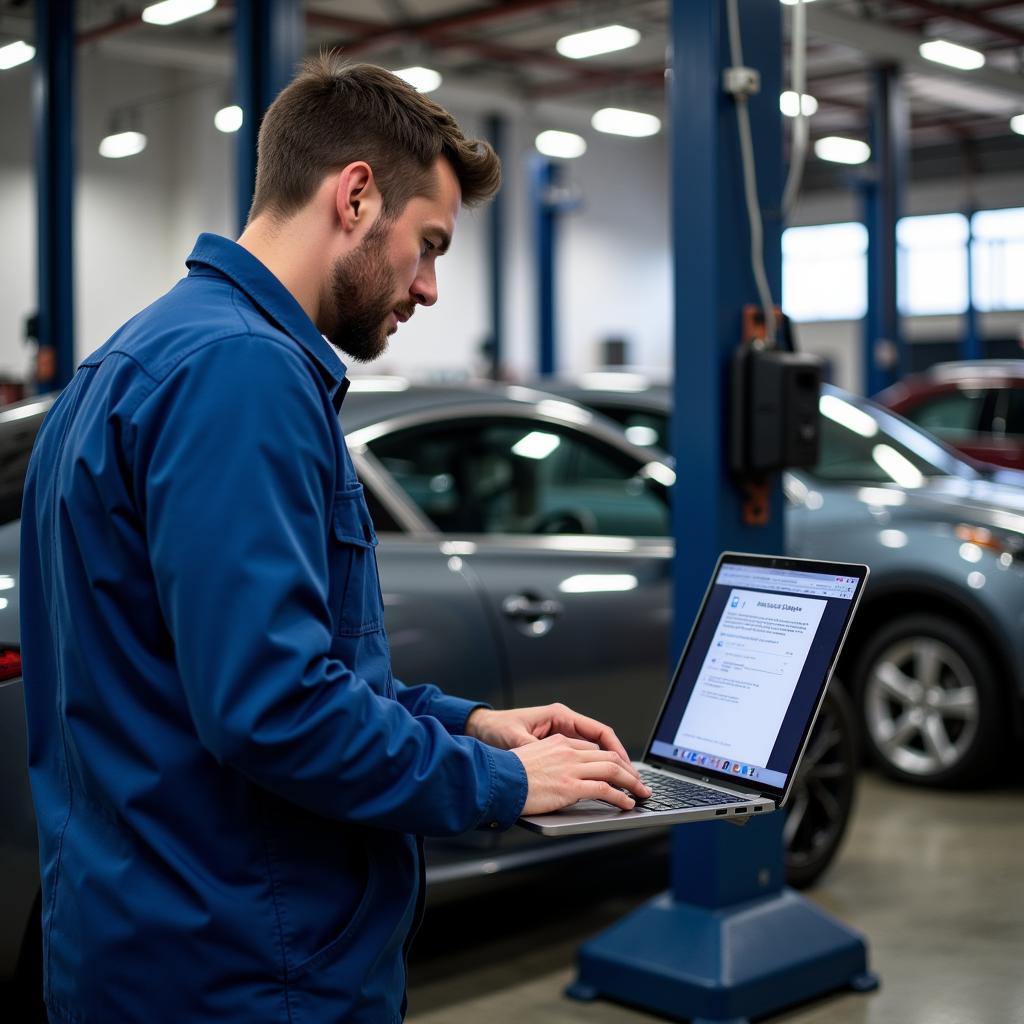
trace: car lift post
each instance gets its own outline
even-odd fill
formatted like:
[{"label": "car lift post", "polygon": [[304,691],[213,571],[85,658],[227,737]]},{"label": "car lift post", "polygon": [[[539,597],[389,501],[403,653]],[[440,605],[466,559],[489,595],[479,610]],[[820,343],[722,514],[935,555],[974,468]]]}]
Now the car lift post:
[{"label": "car lift post", "polygon": [[[673,71],[672,83],[675,288],[675,395],[672,436],[679,478],[674,488],[675,580],[675,653],[679,652],[721,549],[780,553],[784,546],[781,488],[777,479],[770,489],[770,516],[766,526],[744,525],[740,492],[728,475],[728,368],[741,332],[741,309],[757,297],[750,261],[749,235],[733,101],[722,89],[722,69],[731,65],[724,2],[720,0],[675,0],[672,17]],[[777,813],[739,827],[718,821],[675,827],[672,839],[672,887],[579,948],[577,978],[566,994],[581,1000],[608,998],[694,1024],[738,1024],[846,986],[864,990],[875,987],[862,938],[783,885],[783,815]],[[740,0],[745,62],[761,70],[761,91],[750,100],[761,208],[764,212],[767,274],[775,295],[779,295],[782,174],[779,97],[781,80],[781,9],[778,3]]]},{"label": "car lift post", "polygon": [[304,18],[301,0],[237,0],[235,8],[236,78],[236,101],[243,110],[243,122],[237,134],[236,165],[236,194],[238,231],[242,231],[246,224],[255,186],[258,132],[264,113],[280,91],[289,83],[304,52]]}]

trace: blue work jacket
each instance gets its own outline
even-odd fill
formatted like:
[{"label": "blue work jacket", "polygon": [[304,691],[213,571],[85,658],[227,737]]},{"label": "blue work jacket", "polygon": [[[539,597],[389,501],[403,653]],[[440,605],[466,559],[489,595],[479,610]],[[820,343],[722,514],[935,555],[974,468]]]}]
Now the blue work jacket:
[{"label": "blue work jacket", "polygon": [[392,678],[375,557],[376,535],[342,435],[338,413],[347,383],[344,366],[289,292],[255,257],[228,239],[203,234],[188,261],[190,274],[85,360],[42,424],[27,476],[22,528],[21,613],[31,781],[39,825],[46,999],[51,1020],[60,1024],[242,1024],[400,1021],[406,1008],[404,948],[422,899],[422,866],[416,838],[511,826],[526,800],[526,777],[518,758],[460,734],[475,704],[446,696],[431,685],[405,687]]}]

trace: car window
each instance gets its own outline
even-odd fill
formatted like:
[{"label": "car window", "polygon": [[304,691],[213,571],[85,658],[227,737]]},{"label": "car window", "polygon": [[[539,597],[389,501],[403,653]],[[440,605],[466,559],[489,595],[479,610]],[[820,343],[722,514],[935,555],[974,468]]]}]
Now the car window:
[{"label": "car window", "polygon": [[[876,419],[859,406],[834,395],[825,393],[820,400],[820,455],[812,474],[823,481],[892,484],[908,487],[922,486],[926,478],[945,474],[946,470],[928,461],[881,427]],[[906,432],[914,429],[905,424],[901,424]]]},{"label": "car window", "polygon": [[662,487],[640,476],[641,465],[602,442],[568,428],[530,420],[475,420],[407,429],[369,442],[373,454],[429,519],[445,533],[555,534],[559,533],[664,536],[670,531],[667,497]]},{"label": "car window", "polygon": [[624,429],[628,440],[641,447],[657,447],[664,451],[668,451],[669,441],[669,423],[667,415],[649,410],[637,410],[618,405],[604,405],[596,403],[592,406],[604,415],[617,421]]},{"label": "car window", "polygon": [[972,388],[940,393],[928,398],[905,414],[912,422],[944,439],[951,441],[966,439],[979,432],[986,391],[980,388]]},{"label": "car window", "polygon": [[1024,390],[1017,388],[1010,388],[1002,391],[996,413],[993,419],[993,433],[1011,437],[1024,437]]},{"label": "car window", "polygon": [[0,418],[0,524],[6,524],[20,517],[25,478],[32,447],[43,420],[43,414],[35,413],[25,417]]}]

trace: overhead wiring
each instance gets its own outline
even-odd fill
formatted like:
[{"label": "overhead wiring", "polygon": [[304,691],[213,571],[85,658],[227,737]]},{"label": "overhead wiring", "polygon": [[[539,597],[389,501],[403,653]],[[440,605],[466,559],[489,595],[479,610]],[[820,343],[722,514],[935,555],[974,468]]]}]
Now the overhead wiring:
[{"label": "overhead wiring", "polygon": [[735,100],[746,204],[750,229],[750,250],[751,266],[764,316],[766,346],[774,348],[776,332],[773,303],[764,261],[764,234],[756,181],[756,167],[753,148],[748,101],[749,93],[757,91],[757,74],[744,67],[739,23],[738,0],[727,0],[727,15],[732,66],[726,73],[726,87]]}]

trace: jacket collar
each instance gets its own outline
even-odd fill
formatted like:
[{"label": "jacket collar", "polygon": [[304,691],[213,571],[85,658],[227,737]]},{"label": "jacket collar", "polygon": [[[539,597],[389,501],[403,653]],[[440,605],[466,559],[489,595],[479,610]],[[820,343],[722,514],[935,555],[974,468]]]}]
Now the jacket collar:
[{"label": "jacket collar", "polygon": [[349,386],[345,365],[320,333],[294,297],[281,282],[260,260],[234,241],[211,233],[201,233],[185,264],[191,273],[198,267],[210,267],[229,279],[249,297],[265,316],[301,345],[317,366],[330,392],[335,409],[339,409]]}]

